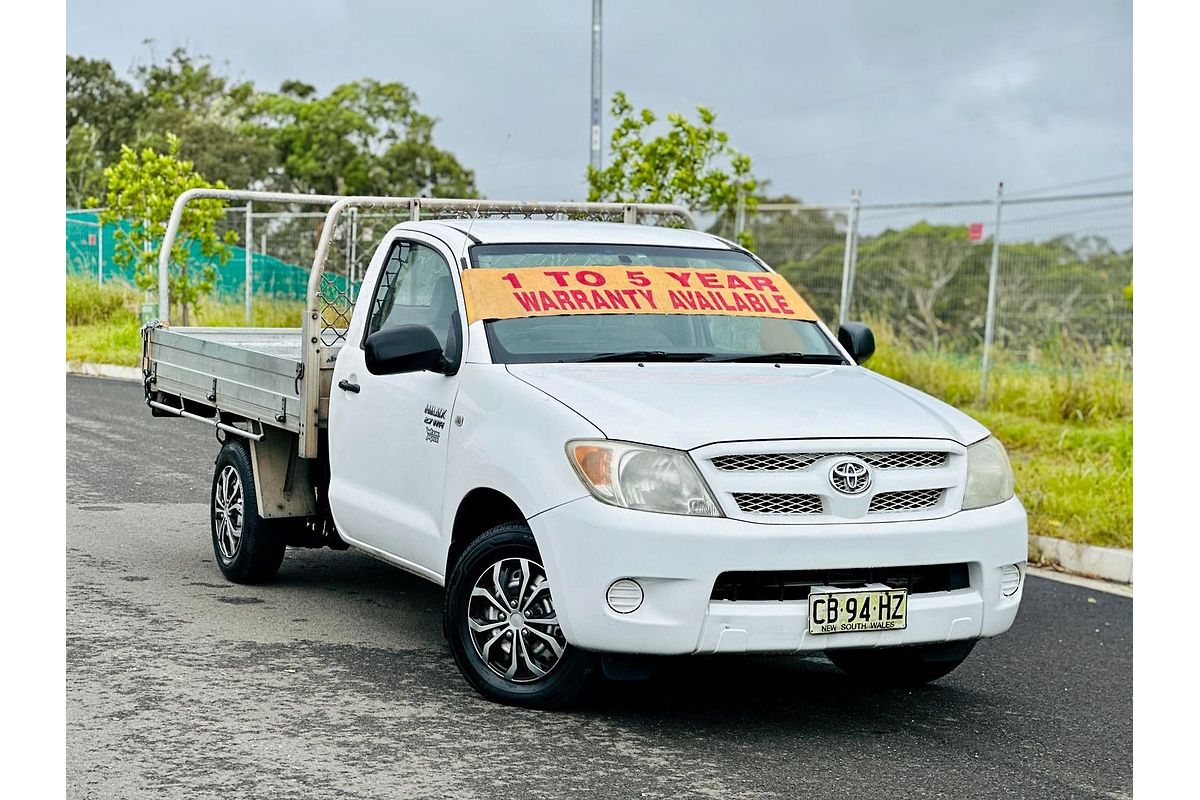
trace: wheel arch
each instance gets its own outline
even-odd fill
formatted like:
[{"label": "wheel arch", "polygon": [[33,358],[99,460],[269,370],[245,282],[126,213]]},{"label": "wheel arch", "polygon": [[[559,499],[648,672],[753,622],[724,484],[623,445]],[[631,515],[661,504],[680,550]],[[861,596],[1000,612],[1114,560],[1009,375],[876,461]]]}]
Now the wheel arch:
[{"label": "wheel arch", "polygon": [[469,491],[460,501],[453,522],[444,575],[449,579],[458,559],[469,544],[482,533],[497,525],[510,522],[527,523],[527,517],[514,500],[504,493],[491,487],[478,487]]}]

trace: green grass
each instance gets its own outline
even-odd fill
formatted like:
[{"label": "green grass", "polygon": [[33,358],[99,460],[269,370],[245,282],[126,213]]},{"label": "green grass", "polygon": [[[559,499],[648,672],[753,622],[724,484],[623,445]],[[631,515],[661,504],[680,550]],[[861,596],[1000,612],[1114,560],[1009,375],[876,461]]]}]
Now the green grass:
[{"label": "green grass", "polygon": [[[997,349],[989,379],[988,408],[1002,410],[1049,422],[1100,423],[1131,419],[1133,402],[1131,376],[1121,360],[1113,364],[1102,354],[1081,346],[1058,345],[1040,355],[1038,366],[1032,366],[1014,354]],[[978,360],[918,351],[900,341],[885,325],[874,326],[879,350],[869,363],[871,368],[934,395],[957,408],[980,406],[980,364]]]},{"label": "green grass", "polygon": [[979,410],[968,408],[968,412],[991,430],[1007,447],[1013,465],[1017,492],[1028,512],[1031,533],[1102,546],[1129,548],[1133,546],[1132,503],[1132,456],[1133,428],[1131,419],[1092,424],[1041,421],[1012,412]]},{"label": "green grass", "polygon": [[101,286],[91,279],[68,275],[66,282],[66,322],[68,327],[95,324],[108,322],[121,316],[123,311],[132,311],[139,295],[134,288],[124,284],[110,282]]},{"label": "green grass", "polygon": [[1030,533],[1102,546],[1132,547],[1132,419],[1133,391],[1129,373],[1100,354],[1079,346],[1057,345],[1051,352],[1039,354],[1042,368],[1034,368],[1000,351],[990,378],[988,404],[980,403],[980,367],[978,361],[916,351],[900,342],[885,325],[875,326],[879,350],[868,365],[873,369],[940,398],[974,416],[1006,445],[1013,465],[1017,492],[1028,512]]},{"label": "green grass", "polygon": [[[1069,368],[1033,370],[1000,353],[991,383],[990,400],[986,408],[978,404],[979,363],[948,356],[917,352],[896,340],[885,327],[878,328],[879,349],[870,367],[958,406],[987,426],[1008,448],[1016,478],[1017,491],[1029,514],[1031,533],[1104,546],[1132,547],[1132,386],[1127,373],[1097,358],[1089,365],[1078,351],[1070,354],[1076,362]],[[137,366],[141,347],[136,310],[141,293],[115,284],[99,288],[89,281],[67,279],[67,360]],[[302,304],[263,299],[255,301],[254,326],[291,328],[299,324]],[[196,310],[192,325],[233,326],[245,324],[242,305],[209,301]]]},{"label": "green grass", "polygon": [[[66,285],[67,328],[66,343],[66,359],[71,362],[86,362],[136,366],[140,362],[141,344],[137,311],[143,294],[131,286],[113,282],[100,287],[90,280],[69,276]],[[304,303],[283,301],[267,298],[255,298],[253,324],[257,327],[299,327]],[[240,303],[209,300],[193,310],[189,324],[208,326],[240,326],[245,324],[244,306]]]}]

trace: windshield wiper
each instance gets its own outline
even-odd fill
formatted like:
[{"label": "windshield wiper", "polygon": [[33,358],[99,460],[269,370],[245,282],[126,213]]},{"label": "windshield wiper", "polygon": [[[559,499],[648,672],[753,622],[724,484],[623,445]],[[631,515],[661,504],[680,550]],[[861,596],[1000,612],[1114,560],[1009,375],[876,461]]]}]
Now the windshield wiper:
[{"label": "windshield wiper", "polygon": [[791,352],[776,352],[761,354],[744,354],[729,356],[710,356],[702,360],[710,362],[781,363],[844,365],[848,362],[840,355]]},{"label": "windshield wiper", "polygon": [[658,350],[633,350],[627,351],[602,353],[574,360],[575,363],[592,362],[656,361],[682,361],[691,362],[707,360],[713,356],[709,353],[697,352],[670,352]]}]

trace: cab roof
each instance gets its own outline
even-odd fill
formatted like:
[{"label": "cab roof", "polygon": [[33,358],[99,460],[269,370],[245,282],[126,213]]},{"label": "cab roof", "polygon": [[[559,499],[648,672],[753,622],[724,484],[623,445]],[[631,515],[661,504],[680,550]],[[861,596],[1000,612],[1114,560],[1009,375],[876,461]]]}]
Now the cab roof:
[{"label": "cab roof", "polygon": [[441,219],[404,223],[396,227],[412,230],[424,230],[435,234],[449,228],[471,237],[476,244],[582,243],[656,245],[732,250],[729,243],[714,235],[691,229],[658,227],[648,225],[601,222],[510,219]]}]

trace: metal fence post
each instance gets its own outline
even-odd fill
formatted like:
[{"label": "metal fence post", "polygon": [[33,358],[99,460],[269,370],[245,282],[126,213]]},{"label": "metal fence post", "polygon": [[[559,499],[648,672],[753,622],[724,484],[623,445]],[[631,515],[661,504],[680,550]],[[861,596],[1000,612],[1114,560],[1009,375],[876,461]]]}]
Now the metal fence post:
[{"label": "metal fence post", "polygon": [[851,193],[851,198],[848,208],[847,224],[839,312],[839,325],[848,321],[849,308],[852,299],[853,283],[853,277],[856,261],[857,229],[861,194],[860,190],[854,189]]},{"label": "metal fence post", "polygon": [[349,210],[349,234],[348,277],[349,275],[348,292],[353,300],[355,299],[353,289],[356,277],[357,243],[357,208],[351,207]]},{"label": "metal fence post", "polygon": [[993,245],[990,263],[982,361],[982,371],[980,393],[980,403],[986,405],[988,398],[988,387],[990,368],[990,352],[994,340],[995,328],[996,302],[1000,248],[1001,217],[1003,204],[1003,181],[998,184],[996,199],[996,214],[993,235]]},{"label": "metal fence post", "polygon": [[103,222],[98,215],[97,230],[97,252],[98,274],[98,285],[102,285],[104,276],[103,263],[103,240],[104,226]]},{"label": "metal fence post", "polygon": [[733,239],[740,243],[740,238],[744,232],[746,223],[745,216],[745,195],[743,190],[739,187],[737,195],[734,220]]},{"label": "metal fence post", "polygon": [[245,265],[245,320],[247,325],[252,325],[253,321],[253,241],[252,202],[248,201],[245,210],[246,215],[244,241]]}]

